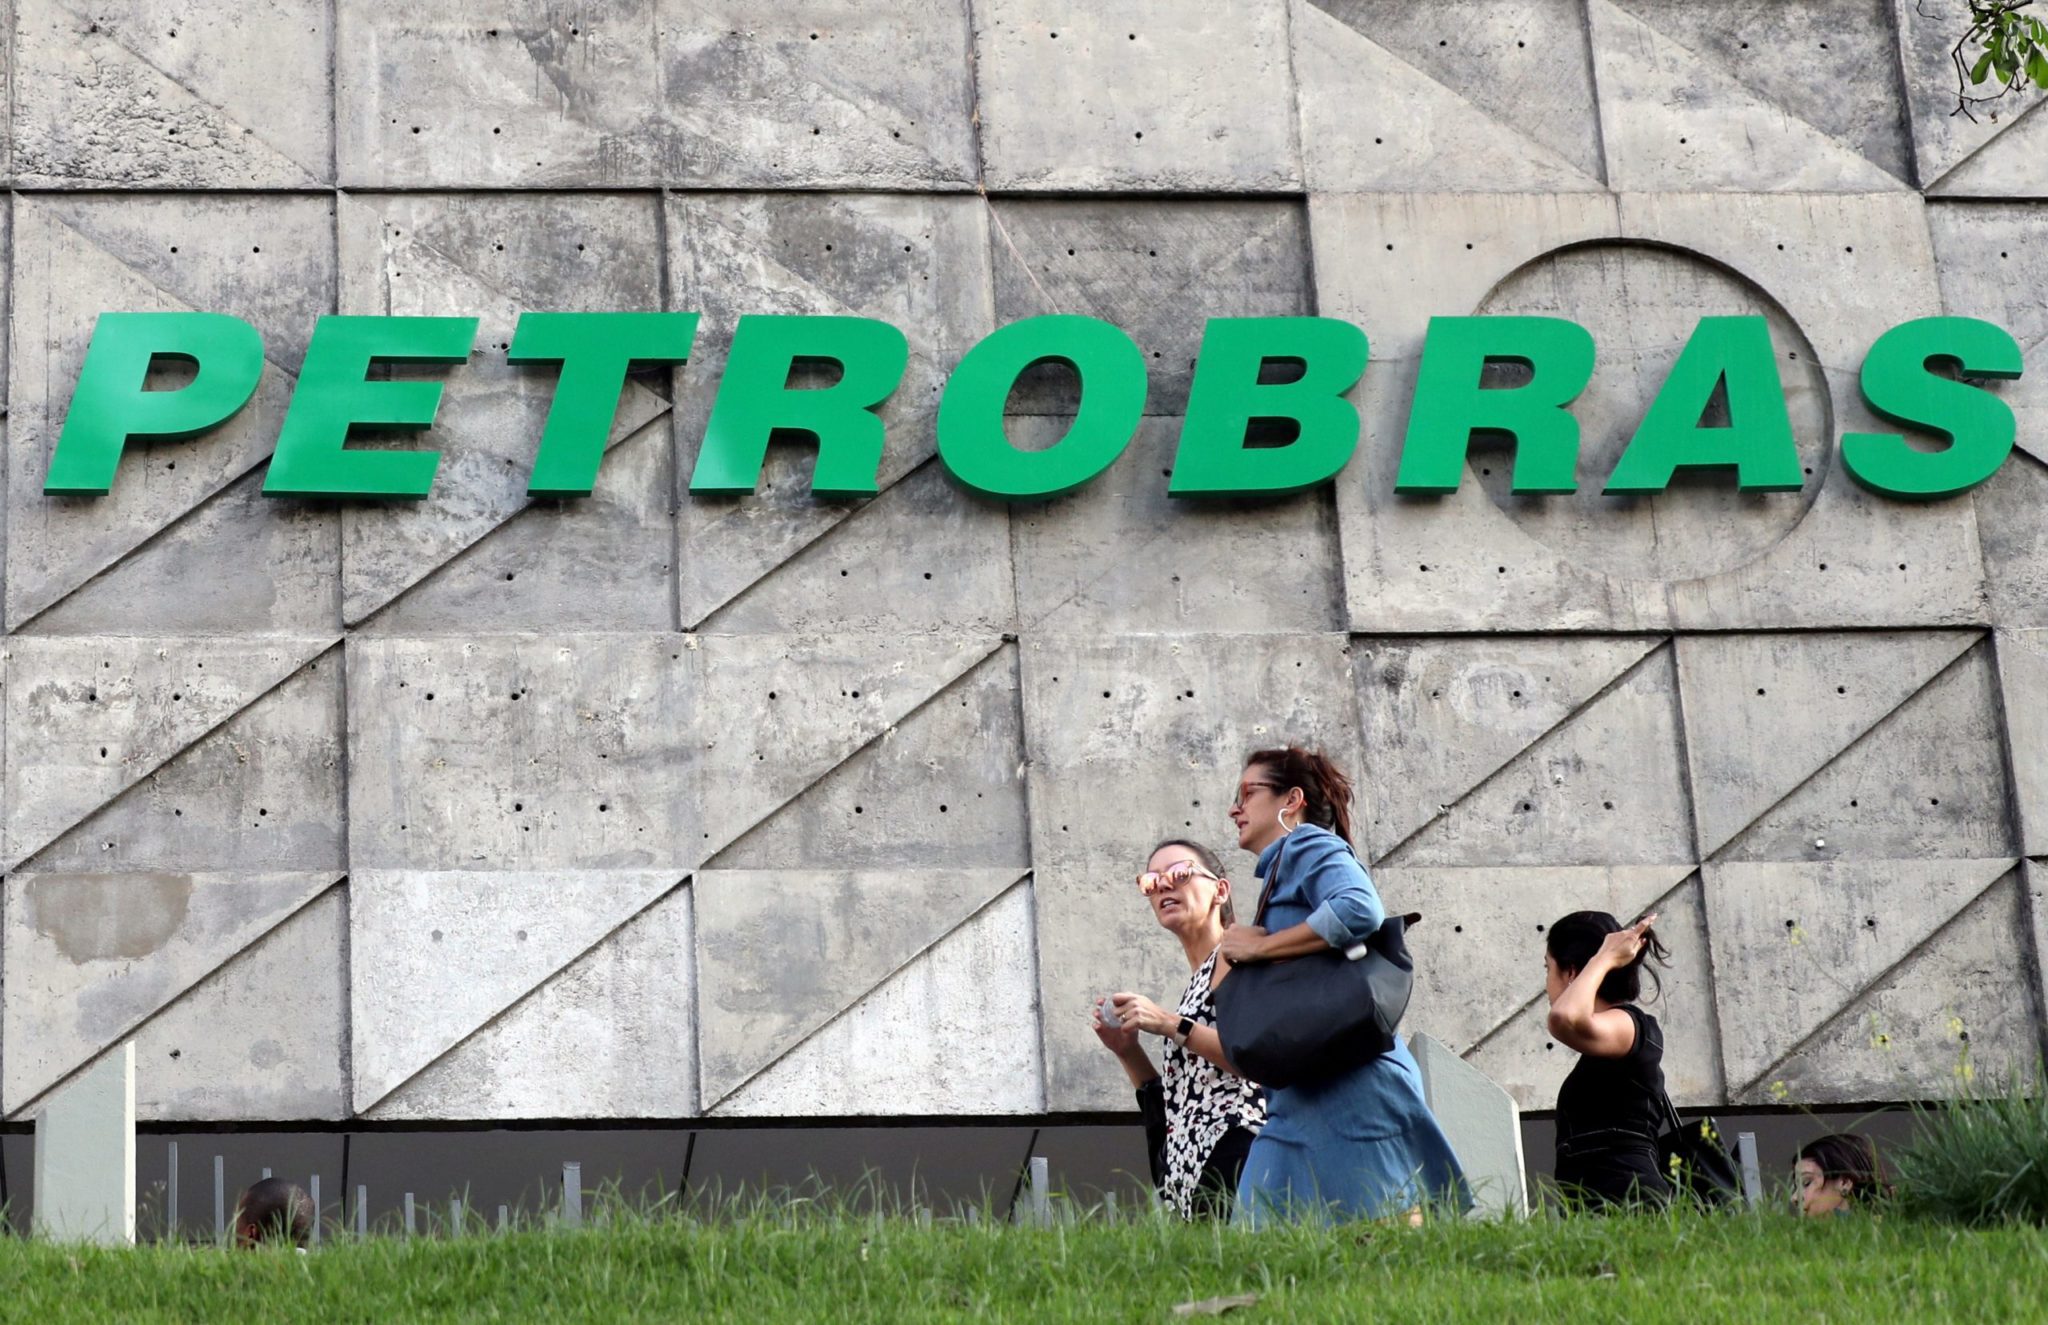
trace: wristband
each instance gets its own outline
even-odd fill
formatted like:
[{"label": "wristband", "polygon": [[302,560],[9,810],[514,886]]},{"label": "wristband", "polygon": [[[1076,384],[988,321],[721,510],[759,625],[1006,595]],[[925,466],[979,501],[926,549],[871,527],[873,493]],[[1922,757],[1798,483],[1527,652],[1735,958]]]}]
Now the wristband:
[{"label": "wristband", "polygon": [[1176,1044],[1185,1048],[1195,1025],[1191,1018],[1182,1015],[1179,1020],[1176,1028],[1169,1038]]}]

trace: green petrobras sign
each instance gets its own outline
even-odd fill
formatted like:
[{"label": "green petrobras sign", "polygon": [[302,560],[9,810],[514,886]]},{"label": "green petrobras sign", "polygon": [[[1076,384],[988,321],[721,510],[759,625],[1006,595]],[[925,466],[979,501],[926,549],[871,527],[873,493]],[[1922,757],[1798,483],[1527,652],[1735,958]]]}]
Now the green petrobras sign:
[{"label": "green petrobras sign", "polygon": [[[946,383],[937,417],[937,454],[950,473],[969,490],[1000,500],[1045,499],[1089,483],[1119,457],[1139,427],[1148,392],[1147,360],[1126,332],[1090,316],[1030,317],[997,330],[966,352]],[[1369,362],[1367,333],[1348,321],[1316,317],[1210,318],[1205,325],[1168,490],[1185,498],[1281,494],[1330,482],[1351,458],[1361,427],[1351,393]],[[910,352],[901,329],[861,317],[749,315],[738,320],[689,487],[694,494],[751,494],[775,433],[809,434],[818,444],[812,491],[834,499],[875,495],[886,430],[876,410],[899,386]],[[1596,339],[1581,325],[1555,317],[1471,316],[1430,321],[1399,463],[1396,491],[1419,494],[1455,491],[1475,438],[1513,441],[1512,491],[1565,494],[1578,489],[1579,423],[1567,409],[1596,371]],[[428,429],[441,402],[441,381],[373,377],[377,364],[461,364],[471,356],[475,317],[322,316],[317,323],[267,471],[264,493],[284,497],[422,499],[433,489],[439,452],[349,447],[352,428]],[[252,399],[265,363],[261,334],[247,322],[217,313],[105,313],[98,319],[43,489],[51,495],[107,494],[129,440],[195,437],[228,421]],[[1861,365],[1861,391],[1874,412],[1935,442],[1915,444],[1899,433],[1846,433],[1841,459],[1862,486],[1892,498],[1929,499],[1956,495],[1991,477],[2013,448],[2017,423],[2007,403],[1968,379],[2017,379],[2022,352],[2007,331],[1976,318],[1936,317],[1905,322],[1880,336]],[[1765,318],[1702,317],[1604,484],[1607,494],[1657,493],[1681,470],[1718,470],[1746,491],[1797,491],[1804,481]],[[507,360],[559,374],[527,489],[536,496],[570,497],[592,492],[627,372],[636,366],[686,364],[699,326],[698,313],[526,313],[519,318]],[[1006,438],[1002,419],[1014,383],[1029,366],[1049,361],[1068,365],[1081,384],[1079,406],[1065,435],[1049,448],[1021,451]],[[194,375],[176,390],[147,389],[148,371],[159,360],[185,361]],[[791,387],[792,367],[817,360],[837,365],[838,379],[825,386]],[[1294,436],[1282,445],[1251,445],[1253,422],[1290,422]],[[1486,368],[1506,362],[1525,370],[1517,386],[1487,385]],[[1726,423],[1703,427],[1702,417],[1717,392],[1726,401]]]}]

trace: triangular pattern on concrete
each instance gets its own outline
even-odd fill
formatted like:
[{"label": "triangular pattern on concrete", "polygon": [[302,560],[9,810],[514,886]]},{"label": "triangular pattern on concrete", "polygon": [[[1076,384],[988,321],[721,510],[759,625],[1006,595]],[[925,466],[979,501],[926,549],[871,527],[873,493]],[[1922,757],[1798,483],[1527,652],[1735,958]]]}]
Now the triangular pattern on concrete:
[{"label": "triangular pattern on concrete", "polygon": [[[250,403],[234,419],[195,442],[171,443],[144,482],[132,459],[107,494],[82,507],[39,496],[61,428],[60,406],[75,385],[77,366],[66,352],[17,339],[11,345],[10,395],[18,410],[38,401],[42,412],[17,413],[10,426],[8,475],[10,499],[6,608],[8,627],[14,630],[148,541],[265,460],[276,438],[259,420],[281,418],[295,380],[273,364],[265,372]],[[39,254],[34,271],[17,268],[13,285],[16,326],[40,325],[75,314],[71,303],[80,287],[89,290],[97,306],[125,311],[186,312],[202,311],[94,244],[52,204],[15,208],[16,246]]]},{"label": "triangular pattern on concrete", "polygon": [[2031,856],[2048,855],[2048,630],[2000,630],[1996,637],[1997,666],[2022,853]]},{"label": "triangular pattern on concrete", "polygon": [[1695,859],[1682,760],[1675,669],[1670,648],[1655,648],[1568,720],[1542,736],[1381,859],[1402,866],[1655,864]]},{"label": "triangular pattern on concrete", "polygon": [[[1029,1030],[1039,1017],[1031,959],[1034,930],[1029,886],[1012,887],[708,1111],[721,1116],[842,1116],[868,1114],[985,1115],[1041,1112],[1046,1107],[1038,1040]],[[1021,1036],[989,1035],[988,1027],[1024,1027]]]},{"label": "triangular pattern on concrete", "polygon": [[[131,164],[158,156],[180,159],[179,142],[208,145],[202,150],[185,149],[201,162],[195,178],[176,182],[289,188],[320,184],[327,171],[327,141],[304,145],[317,151],[317,161],[300,160],[288,135],[276,136],[275,108],[258,104],[265,93],[275,99],[281,92],[269,77],[249,78],[238,60],[210,63],[203,56],[217,47],[215,40],[178,42],[175,34],[150,17],[129,23],[97,21],[102,12],[77,10],[60,0],[20,16],[10,35],[16,99],[26,102],[52,83],[96,98],[100,117],[63,119],[48,105],[17,120],[16,167],[25,182],[75,187],[87,183],[121,185],[135,182],[131,174],[94,178],[90,162],[70,161],[63,152],[65,138],[75,134],[85,150],[106,152],[109,144],[123,144],[117,158]],[[90,64],[90,83],[73,67],[51,65],[82,50]],[[287,95],[311,97],[326,90],[293,87]]]},{"label": "triangular pattern on concrete", "polygon": [[[468,367],[460,384],[449,384],[432,430],[422,435],[418,449],[438,449],[442,456],[433,494],[420,503],[351,503],[342,510],[342,603],[345,622],[358,623],[531,505],[525,486],[556,385],[549,373],[511,367],[498,357],[522,308],[521,298],[490,283],[458,257],[412,231],[393,241],[377,215],[361,203],[345,203],[342,219],[353,256],[404,272],[402,280],[377,280],[374,295],[351,292],[347,304],[370,298],[386,315],[460,315],[480,317],[478,336],[498,353]],[[606,441],[608,451],[669,412],[669,402],[628,376]],[[397,250],[370,247],[361,236],[366,228]]]},{"label": "triangular pattern on concrete", "polygon": [[1914,180],[1911,138],[1904,116],[1898,53],[1889,0],[1768,0],[1747,4],[1694,4],[1661,0],[1615,0],[1616,5],[1763,98],[1848,146],[1898,180]]},{"label": "triangular pattern on concrete", "polygon": [[1701,852],[1712,854],[1922,687],[1981,637],[1976,631],[1868,633],[1826,633],[1683,636],[1676,643],[1684,704],[1687,749]]},{"label": "triangular pattern on concrete", "polygon": [[699,1056],[704,1106],[710,1109],[1018,882],[1018,869],[828,871],[703,871],[696,876]]},{"label": "triangular pattern on concrete", "polygon": [[26,858],[275,687],[334,643],[330,638],[299,638],[151,640],[107,637],[81,639],[16,636],[3,651],[9,760],[6,773],[7,859]]},{"label": "triangular pattern on concrete", "polygon": [[693,861],[708,859],[952,684],[1002,646],[1000,634],[979,635],[852,636],[730,635],[685,636],[685,648],[696,651],[695,737],[700,749],[691,772],[706,795],[723,797],[728,811],[705,821],[700,842],[691,845]]},{"label": "triangular pattern on concrete", "polygon": [[1851,148],[1762,97],[1684,47],[1605,0],[1587,0],[1604,139],[1613,188],[1631,191],[1752,191],[1875,192],[1907,186]]},{"label": "triangular pattern on concrete", "polygon": [[679,1118],[698,1113],[695,1045],[691,1033],[696,984],[688,886],[667,894],[622,925],[617,932],[530,991],[369,1109],[366,1116],[379,1120],[509,1118]]},{"label": "triangular pattern on concrete", "polygon": [[26,871],[107,873],[113,871],[203,872],[234,867],[251,849],[259,849],[269,867],[299,870],[344,869],[346,812],[343,780],[345,717],[342,654],[338,644],[88,815],[20,865]]},{"label": "triangular pattern on concrete", "polygon": [[1310,190],[1352,192],[1478,190],[1500,193],[1546,193],[1602,190],[1602,183],[1544,145],[1523,136],[1349,26],[1303,0],[1293,4],[1294,56],[1299,92],[1305,174]]},{"label": "triangular pattern on concrete", "polygon": [[[2020,116],[2045,100],[2042,92],[2024,88],[1986,105],[1973,106],[1968,114],[1958,113],[1957,79],[1950,54],[1968,23],[1960,6],[1927,4],[1925,0],[1893,0],[1905,81],[1907,104],[1921,185],[1931,193],[1939,192],[1945,176],[2012,126]],[[1965,89],[1974,96],[1997,90],[1987,85]]]},{"label": "triangular pattern on concrete", "polygon": [[2008,808],[2006,765],[1998,715],[1999,703],[1988,642],[1978,643],[1720,849],[1720,858],[1737,860],[1976,858],[2014,854],[2018,850]]},{"label": "triangular pattern on concrete", "polygon": [[1987,1073],[2032,1062],[2040,1052],[2036,1031],[2041,1013],[2025,945],[2014,940],[2025,925],[2025,903],[2017,874],[2009,874],[1972,901],[1907,960],[1870,988],[1790,1057],[1753,1084],[1745,1095],[1760,1103],[1786,1098],[1819,1104],[1938,1098],[1959,1093],[1966,1084],[1962,1072]]},{"label": "triangular pattern on concrete", "polygon": [[228,874],[13,874],[6,882],[5,969],[6,973],[4,1111],[12,1115],[169,1004],[341,879],[338,872],[232,873]]},{"label": "triangular pattern on concrete", "polygon": [[1408,1024],[1431,1034],[1460,1055],[1479,1044],[1542,992],[1528,961],[1501,961],[1502,954],[1521,952],[1540,955],[1545,927],[1559,916],[1578,910],[1602,910],[1628,921],[1641,915],[1694,872],[1693,864],[1687,862],[1664,865],[1521,868],[1390,868],[1377,872],[1376,883],[1391,912],[1420,912],[1424,918],[1410,942],[1429,953],[1429,961],[1418,961]]},{"label": "triangular pattern on concrete", "polygon": [[353,1105],[365,1111],[593,946],[660,896],[682,884],[680,873],[659,870],[559,870],[551,871],[360,871],[351,875],[350,937]]},{"label": "triangular pattern on concrete", "polygon": [[1927,190],[1932,197],[1977,197],[2032,198],[2048,196],[2048,116],[2041,112],[2043,102],[2037,101],[2019,114],[1995,137],[1964,159]]},{"label": "triangular pattern on concrete", "polygon": [[1374,841],[1391,845],[1407,839],[1545,735],[1563,724],[1661,642],[1657,636],[1586,638],[1491,636],[1427,641],[1397,639],[1361,640],[1353,648],[1367,760],[1373,772],[1363,790]]},{"label": "triangular pattern on concrete", "polygon": [[2015,859],[1986,860],[1722,863],[1702,867],[1717,979],[1715,989],[1730,1091],[1739,1095],[2013,867]]}]

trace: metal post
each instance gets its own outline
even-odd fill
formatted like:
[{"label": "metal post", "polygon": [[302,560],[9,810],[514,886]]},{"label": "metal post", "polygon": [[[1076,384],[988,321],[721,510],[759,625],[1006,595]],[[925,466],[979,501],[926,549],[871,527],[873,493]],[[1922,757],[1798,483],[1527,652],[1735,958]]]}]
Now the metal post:
[{"label": "metal post", "polygon": [[355,1235],[359,1238],[366,1237],[368,1229],[367,1218],[367,1184],[358,1184],[356,1188],[356,1199],[354,1225]]},{"label": "metal post", "polygon": [[449,1203],[450,1237],[460,1236],[463,1230],[463,1203],[460,1197],[451,1197]]},{"label": "metal post", "polygon": [[310,1234],[310,1245],[317,1247],[321,1242],[323,1216],[321,1200],[321,1184],[320,1175],[316,1172],[309,1176],[309,1195],[313,1215]]},{"label": "metal post", "polygon": [[406,1236],[411,1237],[416,1233],[416,1211],[414,1194],[410,1191],[403,1193],[403,1211],[404,1229]]},{"label": "metal post", "polygon": [[272,1168],[266,1166],[261,1169],[261,1178],[265,1180],[272,1178],[273,1174]]},{"label": "metal post", "polygon": [[167,1146],[167,1166],[166,1215],[167,1237],[172,1243],[177,1240],[179,1192],[179,1148],[177,1140],[170,1140]]},{"label": "metal post", "polygon": [[1758,1152],[1755,1134],[1750,1132],[1742,1132],[1737,1134],[1737,1151],[1740,1163],[1742,1180],[1746,1201],[1752,1207],[1758,1206],[1763,1198]]},{"label": "metal post", "polygon": [[582,1195],[579,1162],[564,1162],[562,1169],[561,1219],[565,1226],[573,1228],[580,1227],[582,1223]]},{"label": "metal post", "polygon": [[1117,1194],[1114,1190],[1106,1190],[1103,1195],[1103,1210],[1105,1218],[1112,1222],[1116,1220],[1118,1211]]},{"label": "metal post", "polygon": [[227,1220],[226,1203],[225,1166],[224,1157],[217,1154],[214,1158],[213,1178],[214,1182],[214,1229],[216,1241],[221,1241],[225,1237]]},{"label": "metal post", "polygon": [[1030,1211],[1033,1221],[1041,1226],[1050,1226],[1051,1220],[1049,1181],[1049,1161],[1043,1156],[1032,1156],[1029,1162],[1029,1185]]},{"label": "metal post", "polygon": [[498,1207],[497,1216],[497,1228],[501,1233],[506,1231],[510,1228],[509,1209],[506,1204],[501,1203]]}]

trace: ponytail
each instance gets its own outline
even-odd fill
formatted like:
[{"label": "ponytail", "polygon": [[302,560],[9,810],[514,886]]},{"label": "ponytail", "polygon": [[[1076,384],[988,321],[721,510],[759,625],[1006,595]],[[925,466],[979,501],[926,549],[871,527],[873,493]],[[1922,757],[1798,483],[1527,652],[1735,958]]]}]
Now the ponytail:
[{"label": "ponytail", "polygon": [[1305,799],[1303,820],[1330,830],[1348,843],[1353,842],[1350,814],[1353,792],[1350,780],[1338,766],[1323,753],[1292,745],[1255,751],[1246,758],[1246,766],[1263,768],[1282,789],[1301,789]]}]

